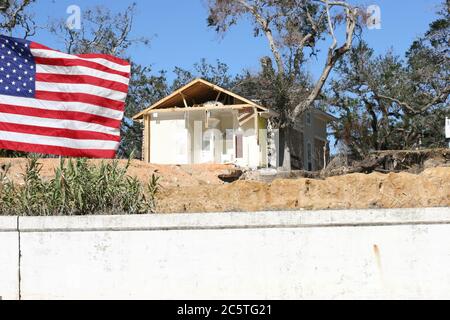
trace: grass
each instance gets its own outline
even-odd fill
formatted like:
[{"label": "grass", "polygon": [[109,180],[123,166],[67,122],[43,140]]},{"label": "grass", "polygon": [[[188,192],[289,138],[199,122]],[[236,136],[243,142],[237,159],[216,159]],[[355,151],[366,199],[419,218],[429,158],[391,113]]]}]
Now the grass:
[{"label": "grass", "polygon": [[125,166],[120,166],[118,161],[103,162],[98,166],[91,164],[85,159],[77,159],[61,160],[59,165],[55,170],[54,178],[50,180],[44,180],[40,174],[42,167],[37,158],[32,158],[28,160],[25,172],[22,176],[22,183],[15,183],[6,177],[10,166],[0,172],[0,215],[47,216],[110,214],[138,214],[153,213],[155,209],[155,197],[160,187],[159,177],[153,175],[147,185],[143,185],[137,178],[128,176],[127,171],[130,164],[130,159]]}]

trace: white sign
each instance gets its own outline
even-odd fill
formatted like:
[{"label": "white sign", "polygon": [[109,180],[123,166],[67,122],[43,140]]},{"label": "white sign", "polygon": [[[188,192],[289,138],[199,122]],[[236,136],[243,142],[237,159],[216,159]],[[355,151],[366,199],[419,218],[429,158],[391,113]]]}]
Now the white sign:
[{"label": "white sign", "polygon": [[450,139],[450,118],[446,118],[446,127],[445,125],[446,137],[448,139]]}]

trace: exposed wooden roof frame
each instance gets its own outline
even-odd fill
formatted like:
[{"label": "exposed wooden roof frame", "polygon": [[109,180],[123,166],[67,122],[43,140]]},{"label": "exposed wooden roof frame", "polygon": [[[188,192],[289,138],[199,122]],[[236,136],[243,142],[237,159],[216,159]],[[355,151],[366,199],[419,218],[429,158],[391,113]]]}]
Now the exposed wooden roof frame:
[{"label": "exposed wooden roof frame", "polygon": [[[220,97],[220,93],[224,93],[241,101],[262,111],[268,112],[269,109],[259,105],[252,101],[236,94],[232,92],[211,83],[205,80],[198,78],[189,83],[166,97],[160,100],[145,110],[139,113],[133,117],[133,120],[138,120],[142,118],[145,114],[150,113],[156,109],[164,103],[178,95],[182,96],[186,108],[187,102],[183,93],[187,89],[198,83],[201,83],[205,85],[218,92],[218,97]],[[228,105],[223,108],[229,107]]]},{"label": "exposed wooden roof frame", "polygon": [[[236,105],[226,105],[223,107],[191,107],[187,108],[183,107],[176,107],[170,108],[156,109],[148,110],[143,116],[156,113],[164,113],[185,112],[189,112],[210,111],[231,110],[240,110],[248,108],[254,108],[254,106],[253,105],[245,104],[238,104]],[[262,114],[268,112],[259,112]]]},{"label": "exposed wooden roof frame", "polygon": [[187,102],[186,96],[181,92],[180,93],[181,97],[182,97],[185,108],[188,108],[189,106]]}]

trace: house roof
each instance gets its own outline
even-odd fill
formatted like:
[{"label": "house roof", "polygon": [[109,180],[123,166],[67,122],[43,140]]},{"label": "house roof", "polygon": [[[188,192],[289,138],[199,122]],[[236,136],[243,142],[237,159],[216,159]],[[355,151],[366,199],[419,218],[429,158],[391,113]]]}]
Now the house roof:
[{"label": "house roof", "polygon": [[338,118],[324,111],[317,108],[314,108],[313,110],[315,114],[324,119],[325,120],[330,121],[328,122],[337,121],[338,119]]},{"label": "house roof", "polygon": [[187,105],[194,106],[200,103],[204,103],[210,101],[215,101],[217,98],[219,93],[224,94],[236,99],[236,103],[249,105],[264,112],[268,112],[269,109],[259,105],[253,101],[236,94],[221,87],[213,84],[203,79],[197,78],[176,91],[147,108],[133,117],[134,120],[139,120],[146,114],[156,109],[179,108],[186,108]]}]

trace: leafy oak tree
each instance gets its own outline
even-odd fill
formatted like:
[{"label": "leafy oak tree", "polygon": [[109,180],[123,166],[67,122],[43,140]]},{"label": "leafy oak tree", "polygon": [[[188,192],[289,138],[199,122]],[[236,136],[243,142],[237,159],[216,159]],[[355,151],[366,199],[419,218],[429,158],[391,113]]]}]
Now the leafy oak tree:
[{"label": "leafy oak tree", "polygon": [[119,150],[119,156],[128,158],[133,154],[137,159],[142,159],[142,150],[143,128],[141,123],[135,122],[130,118],[145,108],[163,98],[170,92],[167,83],[166,74],[162,71],[155,75],[150,68],[135,64],[132,64],[132,70],[128,94],[126,104],[126,116],[121,134],[121,142]]},{"label": "leafy oak tree", "polygon": [[334,124],[334,133],[338,142],[342,142],[352,155],[358,158],[365,158],[372,150],[407,149],[422,147],[445,147],[444,126],[445,117],[450,115],[449,104],[450,82],[450,61],[448,57],[450,38],[450,22],[447,2],[447,10],[443,10],[439,19],[432,23],[428,32],[412,44],[404,59],[389,52],[385,55],[375,56],[372,50],[363,42],[353,49],[349,55],[339,63],[337,68],[338,76],[332,83],[332,107],[340,116],[340,121]]}]

